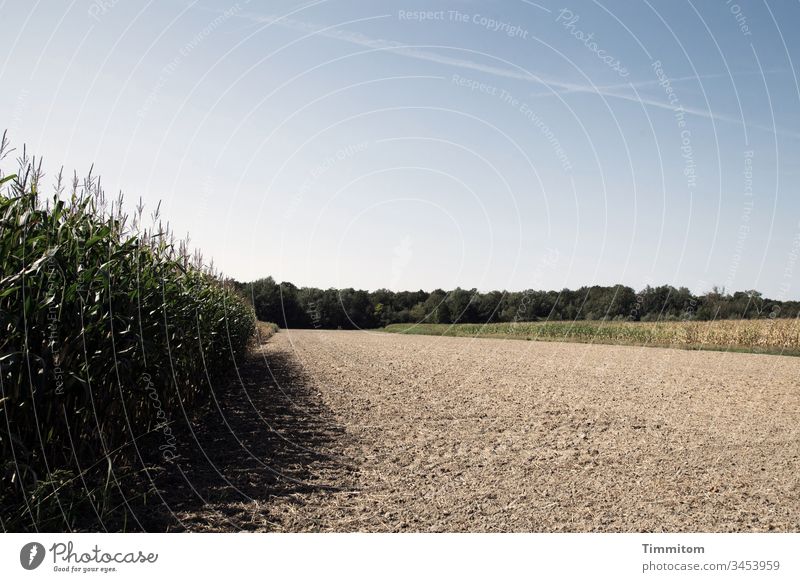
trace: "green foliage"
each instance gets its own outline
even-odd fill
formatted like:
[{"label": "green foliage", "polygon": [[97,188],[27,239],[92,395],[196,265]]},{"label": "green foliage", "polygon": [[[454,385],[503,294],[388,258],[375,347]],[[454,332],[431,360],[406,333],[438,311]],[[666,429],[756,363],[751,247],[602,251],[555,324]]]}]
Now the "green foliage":
[{"label": "green foliage", "polygon": [[[62,468],[104,466],[112,461],[124,465],[140,453],[132,444],[144,435],[159,431],[167,434],[168,422],[180,419],[210,397],[210,383],[230,371],[235,361],[242,356],[256,325],[253,310],[213,273],[203,267],[199,254],[190,260],[186,243],[175,244],[165,227],[141,228],[141,208],[132,221],[121,210],[121,199],[107,207],[98,181],[90,176],[80,183],[75,178],[66,195],[59,175],[55,193],[44,202],[39,194],[42,170],[23,154],[18,174],[1,177],[6,191],[0,193],[0,372],[0,448],[3,460],[0,495],[9,503],[16,499],[49,500],[63,506],[52,484],[60,478]],[[42,507],[28,510],[28,518],[35,520]],[[42,495],[42,486],[51,489],[52,495]]]},{"label": "green foliage", "polygon": [[383,327],[397,323],[475,323],[553,321],[627,321],[631,322],[696,321],[723,319],[795,318],[800,311],[800,303],[796,301],[777,301],[764,298],[756,291],[737,292],[731,295],[718,288],[698,297],[684,287],[676,288],[671,286],[647,287],[640,291],[622,285],[582,287],[576,290],[546,291],[528,290],[516,292],[493,291],[482,293],[474,289],[393,292],[385,289],[368,292],[351,288],[339,289],[298,288],[288,282],[278,283],[270,277],[245,284],[238,284],[254,306],[260,320],[279,322],[281,326],[291,328],[351,329]]}]

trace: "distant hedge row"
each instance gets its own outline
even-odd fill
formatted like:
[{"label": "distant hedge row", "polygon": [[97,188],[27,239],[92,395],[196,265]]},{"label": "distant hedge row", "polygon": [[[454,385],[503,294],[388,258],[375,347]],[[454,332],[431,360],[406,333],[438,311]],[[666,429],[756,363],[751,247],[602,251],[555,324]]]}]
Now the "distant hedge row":
[{"label": "distant hedge row", "polygon": [[755,290],[730,293],[715,288],[702,295],[693,295],[688,288],[668,286],[646,287],[639,291],[623,285],[582,287],[576,290],[546,291],[535,290],[479,292],[475,289],[462,289],[425,291],[357,290],[351,288],[337,289],[299,288],[288,282],[277,283],[271,276],[248,283],[236,283],[237,287],[252,301],[259,319],[278,323],[282,327],[335,329],[374,328],[399,323],[475,323],[479,324],[513,322],[602,320],[627,321],[704,321],[726,319],[796,318],[800,313],[800,302],[769,299]]},{"label": "distant hedge row", "polygon": [[[0,201],[0,449],[2,454],[0,506],[6,506],[4,529],[37,527],[54,513],[69,523],[56,526],[56,530],[69,527],[76,500],[66,492],[82,490],[93,506],[104,501],[94,485],[83,483],[86,471],[99,465],[104,473],[122,465],[142,466],[148,461],[170,461],[178,455],[171,423],[182,421],[211,394],[211,383],[226,373],[243,353],[256,325],[253,309],[222,281],[203,268],[199,256],[191,260],[183,243],[176,245],[163,228],[141,229],[141,208],[134,218],[122,214],[120,199],[107,208],[98,182],[90,177],[80,183],[75,179],[65,193],[59,178],[55,194],[44,202],[39,193],[42,174],[36,162],[23,157],[18,174],[2,176]],[[155,446],[145,452],[134,445],[144,435],[155,436]]]}]

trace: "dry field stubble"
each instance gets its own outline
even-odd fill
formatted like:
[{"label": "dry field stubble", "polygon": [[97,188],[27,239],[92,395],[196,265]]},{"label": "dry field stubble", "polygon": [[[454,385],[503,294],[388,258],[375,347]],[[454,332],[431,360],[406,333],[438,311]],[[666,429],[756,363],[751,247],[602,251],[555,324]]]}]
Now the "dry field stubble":
[{"label": "dry field stubble", "polygon": [[270,529],[297,531],[800,531],[800,359],[790,357],[581,344],[529,342],[351,332],[290,331],[277,334],[263,348],[265,357],[289,358],[302,369],[302,383],[323,402],[342,437],[325,446],[346,460],[338,474],[329,470],[319,480],[344,486],[342,491],[311,490],[277,498],[260,508]]}]

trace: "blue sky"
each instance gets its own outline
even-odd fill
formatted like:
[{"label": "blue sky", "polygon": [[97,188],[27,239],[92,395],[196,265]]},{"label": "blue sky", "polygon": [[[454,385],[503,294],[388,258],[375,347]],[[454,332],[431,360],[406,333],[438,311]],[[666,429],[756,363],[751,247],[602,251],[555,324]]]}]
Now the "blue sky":
[{"label": "blue sky", "polygon": [[756,288],[777,299],[800,298],[800,198],[797,187],[800,135],[800,92],[797,75],[800,4],[793,2],[540,2],[514,1],[386,2],[129,2],[2,2],[5,43],[0,58],[0,112],[13,142],[44,156],[51,176],[60,165],[82,172],[94,163],[110,193],[122,190],[132,202],[140,197],[152,208],[161,199],[164,215],[227,274],[246,281],[267,274],[302,285],[400,289],[474,287],[481,289],[561,288],[595,284],[675,284],[701,292],[716,284],[733,291]]}]

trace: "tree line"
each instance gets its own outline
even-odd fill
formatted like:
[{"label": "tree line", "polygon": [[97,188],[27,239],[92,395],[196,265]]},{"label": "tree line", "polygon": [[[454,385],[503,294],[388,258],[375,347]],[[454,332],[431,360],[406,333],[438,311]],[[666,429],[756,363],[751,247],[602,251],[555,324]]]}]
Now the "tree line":
[{"label": "tree line", "polygon": [[582,287],[575,290],[548,291],[528,290],[515,292],[493,291],[482,293],[474,289],[395,291],[384,289],[373,291],[328,288],[298,287],[288,282],[277,283],[271,276],[247,283],[231,282],[253,306],[259,319],[290,328],[349,329],[382,327],[394,323],[478,323],[557,320],[680,321],[742,318],[797,317],[800,310],[800,302],[771,300],[756,291],[744,291],[731,294],[717,287],[702,295],[693,295],[688,288],[665,285],[645,288],[639,291],[624,285]]}]

